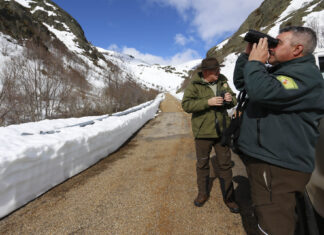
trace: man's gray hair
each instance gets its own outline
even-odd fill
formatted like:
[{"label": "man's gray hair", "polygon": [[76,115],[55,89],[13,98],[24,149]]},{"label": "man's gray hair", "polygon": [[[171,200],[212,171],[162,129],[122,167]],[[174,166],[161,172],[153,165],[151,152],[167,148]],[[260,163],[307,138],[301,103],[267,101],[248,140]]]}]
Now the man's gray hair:
[{"label": "man's gray hair", "polygon": [[291,42],[293,45],[300,44],[304,46],[303,55],[307,55],[313,53],[316,47],[317,43],[317,37],[315,32],[311,28],[299,26],[290,26],[280,29],[279,33],[289,32],[293,32],[293,36],[294,36]]}]

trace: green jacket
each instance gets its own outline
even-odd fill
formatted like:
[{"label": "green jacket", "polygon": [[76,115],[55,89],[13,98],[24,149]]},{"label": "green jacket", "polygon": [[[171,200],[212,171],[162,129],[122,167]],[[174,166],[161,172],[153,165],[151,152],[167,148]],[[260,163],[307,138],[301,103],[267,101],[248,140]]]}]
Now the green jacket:
[{"label": "green jacket", "polygon": [[281,167],[308,173],[312,172],[314,168],[315,146],[319,135],[318,128],[319,120],[324,114],[324,80],[319,70],[315,64],[315,59],[313,55],[309,55],[282,63],[268,69],[261,62],[255,61],[248,61],[248,56],[243,54],[237,59],[234,75],[234,84],[238,90],[246,89],[249,99],[249,103],[244,113],[238,143],[240,150],[247,155]]},{"label": "green jacket", "polygon": [[208,99],[213,97],[216,95],[214,93],[207,83],[196,73],[193,78],[192,82],[186,87],[182,101],[182,108],[188,113],[192,113],[192,117],[191,121],[192,125],[192,130],[195,138],[218,138],[219,136],[216,130],[216,116],[218,121],[220,130],[222,133],[223,129],[223,119],[225,118],[226,127],[228,127],[230,120],[229,115],[228,117],[227,109],[234,107],[236,104],[235,92],[234,94],[228,85],[227,78],[223,75],[221,73],[217,81],[217,91],[216,96],[220,96],[227,92],[231,93],[233,98],[232,102],[219,107],[210,107],[208,104]]}]

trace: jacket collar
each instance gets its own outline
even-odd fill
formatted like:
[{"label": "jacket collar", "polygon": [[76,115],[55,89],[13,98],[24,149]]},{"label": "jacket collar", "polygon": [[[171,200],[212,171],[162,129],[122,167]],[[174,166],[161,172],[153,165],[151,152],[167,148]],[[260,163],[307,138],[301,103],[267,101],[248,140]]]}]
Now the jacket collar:
[{"label": "jacket collar", "polygon": [[316,64],[315,63],[315,58],[313,54],[309,54],[309,55],[304,56],[294,59],[281,63],[278,64],[272,67],[271,70],[273,70],[273,71],[278,69],[282,67],[283,66],[284,66],[292,64],[303,63],[308,62]]},{"label": "jacket collar", "polygon": [[192,83],[196,83],[206,85],[221,83],[221,84],[227,81],[227,78],[222,74],[220,74],[217,81],[215,82],[209,83],[207,82],[203,79],[197,74],[197,76],[194,76],[194,78],[192,82]]}]

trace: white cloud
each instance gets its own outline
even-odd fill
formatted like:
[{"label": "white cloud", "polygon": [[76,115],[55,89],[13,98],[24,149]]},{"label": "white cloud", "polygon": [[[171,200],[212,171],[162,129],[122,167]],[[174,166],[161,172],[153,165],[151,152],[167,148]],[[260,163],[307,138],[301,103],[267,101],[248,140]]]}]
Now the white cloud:
[{"label": "white cloud", "polygon": [[153,64],[157,63],[158,64],[165,64],[165,60],[161,57],[146,53],[142,53],[136,49],[134,48],[129,48],[124,46],[122,50],[121,51],[122,53],[134,56],[135,58],[140,59],[146,62]]},{"label": "white cloud", "polygon": [[118,52],[125,54],[131,55],[138,59],[140,59],[148,63],[152,64],[171,65],[175,65],[182,64],[186,62],[201,58],[198,52],[192,49],[186,49],[185,51],[178,53],[173,56],[169,58],[165,58],[146,53],[143,53],[134,48],[130,48],[125,46],[123,48],[119,48],[116,44],[113,44],[108,47],[109,50],[119,51]]},{"label": "white cloud", "polygon": [[197,51],[190,49],[186,49],[186,50],[180,53],[178,53],[175,55],[169,60],[171,62],[168,64],[175,65],[181,64],[183,63],[197,59],[198,59],[202,58],[200,57]]},{"label": "white cloud", "polygon": [[112,44],[106,49],[114,51],[119,51],[118,45],[116,44]]},{"label": "white cloud", "polygon": [[191,35],[191,37],[188,37],[188,38],[181,34],[176,34],[175,38],[173,39],[175,39],[175,43],[181,45],[181,46],[185,46],[188,43],[194,41],[194,39]]},{"label": "white cloud", "polygon": [[161,4],[161,5],[174,7],[180,13],[184,20],[189,20],[194,29],[202,40],[209,42],[217,37],[221,36],[225,33],[232,32],[238,29],[238,28],[253,10],[257,8],[264,0],[147,0],[148,2]]},{"label": "white cloud", "polygon": [[182,45],[182,46],[186,44],[186,38],[181,34],[176,34],[175,39],[176,44],[178,44]]},{"label": "white cloud", "polygon": [[[192,4],[194,0],[147,0],[147,2],[155,3],[166,6],[170,6],[175,7],[184,18],[187,18],[185,12],[191,8],[192,8]],[[198,0],[196,1],[201,1],[199,0]]]}]

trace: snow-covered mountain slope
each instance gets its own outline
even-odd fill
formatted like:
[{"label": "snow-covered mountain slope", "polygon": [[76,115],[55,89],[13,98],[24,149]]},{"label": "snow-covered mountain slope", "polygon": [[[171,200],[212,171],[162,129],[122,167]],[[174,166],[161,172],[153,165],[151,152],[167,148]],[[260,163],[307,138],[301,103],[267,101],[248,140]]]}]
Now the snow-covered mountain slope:
[{"label": "snow-covered mountain slope", "polygon": [[175,93],[184,80],[192,66],[196,65],[199,61],[177,66],[150,64],[127,55],[99,49],[88,42],[81,27],[74,18],[50,0],[1,0],[0,6],[0,125],[7,125],[40,120],[50,118],[70,117],[102,114],[120,111],[148,100],[154,98],[158,92],[169,91]]},{"label": "snow-covered mountain slope", "polygon": [[[1,17],[2,23],[0,26],[0,31],[18,41],[33,40],[37,39],[41,47],[48,48],[52,52],[58,48],[64,51],[63,56],[67,67],[70,66],[74,69],[78,70],[87,71],[86,80],[95,88],[102,88],[105,84],[107,77],[107,73],[113,69],[110,62],[106,60],[96,49],[92,44],[88,42],[81,27],[74,18],[50,0],[5,0],[0,3],[0,8],[8,14]],[[19,22],[16,24],[12,21]]]},{"label": "snow-covered mountain slope", "polygon": [[132,56],[123,54],[113,51],[98,48],[98,51],[102,53],[106,58],[115,64],[122,69],[125,73],[129,73],[140,83],[149,88],[157,89],[160,91],[166,91],[173,92],[177,91],[180,87],[185,77],[188,76],[188,71],[191,70],[201,62],[201,60],[195,60],[179,65],[174,66],[168,65],[150,64],[142,60],[137,59]]},{"label": "snow-covered mountain slope", "polygon": [[144,86],[162,91],[174,90],[180,87],[184,76],[187,76],[187,71],[199,62],[195,61],[188,64],[174,67],[166,65],[149,64],[126,55],[98,48],[94,46],[85,38],[83,30],[76,20],[66,12],[50,0],[5,0],[0,4],[0,8],[14,12],[11,18],[15,18],[19,21],[27,20],[28,24],[26,26],[29,30],[33,32],[32,36],[28,34],[24,34],[21,29],[22,25],[16,26],[5,17],[1,18],[10,30],[6,30],[0,26],[0,31],[16,40],[24,38],[33,38],[34,33],[37,37],[37,28],[41,28],[44,34],[50,35],[43,39],[42,43],[46,47],[50,47],[46,41],[58,39],[69,53],[77,57],[73,63],[67,55],[64,56],[67,66],[83,71],[89,84],[95,88],[102,88],[107,84],[107,80],[117,80],[120,82],[126,81],[130,79],[141,84]]}]

